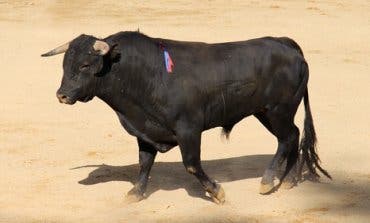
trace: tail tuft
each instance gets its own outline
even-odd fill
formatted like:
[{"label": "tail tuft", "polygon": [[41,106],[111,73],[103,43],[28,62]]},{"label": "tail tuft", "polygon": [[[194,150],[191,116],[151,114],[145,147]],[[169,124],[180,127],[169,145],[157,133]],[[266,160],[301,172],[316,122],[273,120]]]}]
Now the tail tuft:
[{"label": "tail tuft", "polygon": [[332,179],[329,173],[320,166],[320,160],[316,148],[317,141],[316,134],[314,127],[313,122],[310,106],[309,103],[308,92],[306,89],[304,96],[305,115],[304,126],[304,131],[303,129],[302,137],[299,148],[302,154],[302,158],[301,163],[299,169],[299,173],[301,177],[303,166],[305,163],[309,171],[314,177],[319,178],[319,174],[317,173],[317,169],[328,178]]},{"label": "tail tuft", "polygon": [[223,126],[221,134],[221,136],[228,140],[229,140],[230,134],[232,130],[233,126],[234,125],[231,125],[227,126]]}]

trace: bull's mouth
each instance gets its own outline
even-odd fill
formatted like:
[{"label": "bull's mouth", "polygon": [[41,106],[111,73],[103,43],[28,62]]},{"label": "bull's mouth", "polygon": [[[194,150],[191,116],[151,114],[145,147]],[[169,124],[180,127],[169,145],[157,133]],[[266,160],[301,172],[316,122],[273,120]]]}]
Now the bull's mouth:
[{"label": "bull's mouth", "polygon": [[72,100],[68,98],[69,99],[59,99],[59,102],[65,104],[72,105],[76,103],[76,100]]},{"label": "bull's mouth", "polygon": [[93,99],[94,96],[88,96],[86,97],[81,100],[80,101],[85,103]]}]

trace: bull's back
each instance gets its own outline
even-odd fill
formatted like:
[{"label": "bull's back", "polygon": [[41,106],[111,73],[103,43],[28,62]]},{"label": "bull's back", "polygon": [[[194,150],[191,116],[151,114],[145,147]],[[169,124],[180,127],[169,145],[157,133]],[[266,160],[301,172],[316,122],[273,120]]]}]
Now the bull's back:
[{"label": "bull's back", "polygon": [[184,111],[191,114],[198,114],[199,109],[203,109],[204,115],[205,128],[209,128],[236,123],[246,116],[253,114],[266,107],[270,107],[290,98],[295,92],[300,82],[299,71],[299,65],[303,59],[303,55],[297,50],[296,43],[286,38],[276,38],[269,37],[244,41],[210,44],[195,42],[185,42],[159,39],[174,62],[174,69],[172,73],[165,74],[169,91],[168,99],[170,104],[176,107],[170,109],[171,116]]},{"label": "bull's back", "polygon": [[178,56],[174,53],[175,66],[177,67],[174,78],[181,82],[187,81],[189,88],[183,88],[186,92],[186,97],[202,97],[204,100],[195,100],[202,104],[197,105],[204,108],[206,128],[235,124],[242,119],[247,116],[255,113],[266,107],[270,107],[292,97],[300,84],[299,67],[303,59],[303,55],[295,48],[286,44],[282,41],[274,38],[261,38],[247,41],[215,44],[199,44]]}]

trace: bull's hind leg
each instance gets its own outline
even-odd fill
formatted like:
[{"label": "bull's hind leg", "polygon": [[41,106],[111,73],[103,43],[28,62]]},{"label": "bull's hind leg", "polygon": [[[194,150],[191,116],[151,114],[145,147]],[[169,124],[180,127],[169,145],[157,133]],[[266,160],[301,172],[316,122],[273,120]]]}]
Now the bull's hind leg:
[{"label": "bull's hind leg", "polygon": [[126,197],[129,202],[136,202],[141,200],[145,197],[144,196],[146,189],[150,171],[154,161],[157,151],[153,146],[139,139],[138,138],[139,152],[139,163],[140,169],[138,181],[136,182],[134,186],[128,193]]},{"label": "bull's hind leg", "polygon": [[220,204],[224,203],[225,199],[225,195],[223,190],[221,186],[210,179],[207,175],[203,170],[201,165],[200,154],[201,136],[201,132],[196,130],[187,129],[183,129],[177,133],[178,141],[180,148],[184,165],[187,171],[198,179],[206,192],[208,192],[215,203]]},{"label": "bull's hind leg", "polygon": [[[271,133],[277,137],[278,143],[278,147],[277,151],[265,172],[261,181],[260,194],[267,194],[273,192],[283,181],[285,178],[285,185],[294,185],[294,179],[293,174],[295,171],[293,170],[298,158],[299,129],[295,126],[294,121],[294,115],[297,108],[293,109],[286,105],[280,105],[269,111],[262,113],[254,114],[259,120]],[[278,171],[285,160],[288,161],[283,174],[280,178],[280,183],[276,187],[274,184],[274,179],[279,176]]]}]

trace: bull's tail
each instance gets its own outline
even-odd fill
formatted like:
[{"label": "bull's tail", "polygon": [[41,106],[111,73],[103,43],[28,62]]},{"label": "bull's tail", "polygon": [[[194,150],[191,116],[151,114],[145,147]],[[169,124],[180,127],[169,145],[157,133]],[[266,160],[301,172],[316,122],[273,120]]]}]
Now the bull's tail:
[{"label": "bull's tail", "polygon": [[317,140],[312,117],[309,101],[308,91],[306,87],[304,95],[305,116],[304,123],[304,129],[302,135],[302,137],[299,148],[302,154],[302,158],[298,172],[301,177],[303,166],[305,163],[309,171],[315,178],[319,178],[319,174],[317,173],[317,169],[328,178],[332,179],[328,172],[320,166],[320,160],[316,150],[316,146]]},{"label": "bull's tail", "polygon": [[[304,101],[305,110],[304,129],[302,133],[301,141],[299,146],[299,150],[302,155],[299,168],[298,169],[299,179],[301,179],[303,168],[305,163],[309,171],[315,178],[319,178],[319,174],[317,173],[317,169],[328,178],[332,179],[328,172],[320,166],[320,161],[319,157],[317,153],[316,146],[317,140],[313,122],[309,100],[307,85],[308,82],[309,72],[308,66],[306,62],[303,62],[301,68],[301,74],[303,79],[298,90],[295,95],[294,100],[299,104],[302,99],[302,95],[304,95],[303,99]],[[303,56],[303,52],[299,45],[293,40],[287,37],[282,37],[277,39],[285,45],[289,46],[295,49]]]},{"label": "bull's tail", "polygon": [[221,134],[221,137],[223,137],[227,140],[228,140],[231,132],[234,125],[226,125],[224,126],[223,126]]}]

